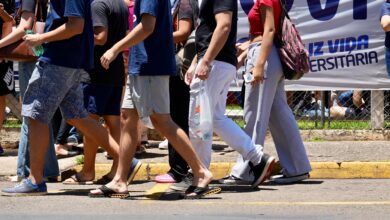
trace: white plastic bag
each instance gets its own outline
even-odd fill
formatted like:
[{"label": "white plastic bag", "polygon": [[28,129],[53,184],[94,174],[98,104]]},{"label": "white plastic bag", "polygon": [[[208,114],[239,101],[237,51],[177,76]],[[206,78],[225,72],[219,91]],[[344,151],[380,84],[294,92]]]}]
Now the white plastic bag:
[{"label": "white plastic bag", "polygon": [[207,93],[207,85],[203,80],[202,85],[199,94],[199,102],[197,108],[198,110],[199,108],[199,122],[198,131],[197,133],[199,137],[200,138],[205,141],[209,141],[212,140],[213,136],[213,112],[211,107],[210,100]]}]

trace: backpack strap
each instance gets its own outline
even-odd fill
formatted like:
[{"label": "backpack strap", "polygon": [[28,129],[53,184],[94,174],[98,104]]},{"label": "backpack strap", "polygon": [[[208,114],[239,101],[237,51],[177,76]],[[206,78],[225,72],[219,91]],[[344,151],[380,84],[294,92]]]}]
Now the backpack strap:
[{"label": "backpack strap", "polygon": [[290,19],[289,15],[288,14],[288,10],[287,12],[285,0],[280,0],[281,12],[279,23],[279,27],[277,31],[278,31],[274,38],[274,43],[275,43],[277,48],[281,48],[283,46],[284,42],[281,41],[282,31],[284,20],[285,18]]}]

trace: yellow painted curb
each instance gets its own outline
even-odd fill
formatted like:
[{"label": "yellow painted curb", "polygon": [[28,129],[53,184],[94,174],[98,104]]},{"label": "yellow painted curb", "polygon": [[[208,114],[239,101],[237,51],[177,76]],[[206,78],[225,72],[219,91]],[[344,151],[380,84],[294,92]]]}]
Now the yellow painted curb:
[{"label": "yellow painted curb", "polygon": [[[312,162],[311,165],[313,170],[310,174],[312,179],[352,179],[356,178],[377,179],[385,179],[390,178],[390,162],[344,162],[340,163],[332,162]],[[145,181],[153,180],[156,175],[163,174],[169,170],[169,163],[143,163],[134,180]],[[235,163],[222,162],[220,163],[212,163],[210,167],[215,179],[219,179],[229,174]],[[98,164],[95,166],[96,170],[96,178],[98,179],[109,171],[111,167],[111,164]],[[75,167],[76,172],[81,169],[81,165]],[[277,172],[277,169],[273,170]]]}]

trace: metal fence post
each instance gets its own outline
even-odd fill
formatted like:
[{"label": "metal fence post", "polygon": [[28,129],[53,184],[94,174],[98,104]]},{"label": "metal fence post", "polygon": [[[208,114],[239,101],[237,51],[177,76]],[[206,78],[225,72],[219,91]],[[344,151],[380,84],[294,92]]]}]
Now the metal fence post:
[{"label": "metal fence post", "polygon": [[385,122],[384,115],[384,91],[377,90],[373,90],[372,92],[371,90],[371,128],[374,130],[380,130],[384,129],[384,120]]}]

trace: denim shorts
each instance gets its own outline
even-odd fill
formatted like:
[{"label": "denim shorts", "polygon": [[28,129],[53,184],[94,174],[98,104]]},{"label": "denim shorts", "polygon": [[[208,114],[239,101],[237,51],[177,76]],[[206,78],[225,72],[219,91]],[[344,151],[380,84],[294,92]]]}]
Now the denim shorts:
[{"label": "denim shorts", "polygon": [[48,124],[52,118],[57,108],[60,108],[64,120],[84,118],[89,115],[84,107],[83,93],[80,80],[85,70],[64,67],[50,64],[40,61],[37,64],[31,77],[24,97],[22,109],[22,115],[39,121]]},{"label": "denim shorts", "polygon": [[127,109],[136,109],[140,118],[142,119],[148,117],[154,113],[163,114],[170,114],[170,108],[169,85],[169,80],[170,76],[129,76],[128,79],[122,105],[122,108]]},{"label": "denim shorts", "polygon": [[84,95],[84,101],[85,107],[89,113],[101,116],[111,115],[116,116],[120,115],[121,102],[122,96],[123,86],[101,85],[96,84],[82,83]]}]

